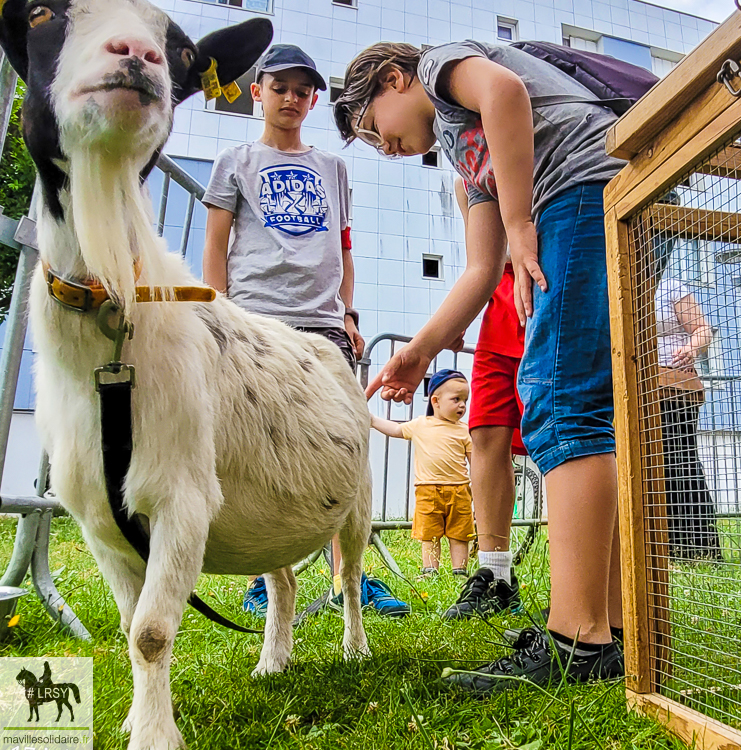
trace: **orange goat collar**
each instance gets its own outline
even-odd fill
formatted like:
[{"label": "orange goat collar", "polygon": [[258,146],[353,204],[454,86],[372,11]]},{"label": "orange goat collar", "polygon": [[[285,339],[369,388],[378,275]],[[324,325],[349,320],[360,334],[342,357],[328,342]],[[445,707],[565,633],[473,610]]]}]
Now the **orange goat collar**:
[{"label": "orange goat collar", "polygon": [[[110,296],[104,287],[96,280],[88,280],[81,282],[64,279],[53,272],[47,263],[43,263],[42,267],[50,296],[65,307],[81,312],[85,312],[99,308]],[[160,287],[136,286],[136,302],[143,302],[179,301],[196,302],[210,302],[215,299],[216,293],[211,287],[201,286],[178,286],[172,287],[173,296],[169,298],[163,295],[163,291]],[[137,280],[141,272],[141,265],[138,260],[135,264],[135,275]]]}]

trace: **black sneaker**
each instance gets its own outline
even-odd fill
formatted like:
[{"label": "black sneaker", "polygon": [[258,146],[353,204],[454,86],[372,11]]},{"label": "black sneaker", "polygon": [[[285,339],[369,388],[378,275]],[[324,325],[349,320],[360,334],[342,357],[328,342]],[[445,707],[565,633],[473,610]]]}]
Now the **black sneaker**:
[{"label": "black sneaker", "polygon": [[458,687],[468,692],[480,695],[501,692],[517,686],[520,681],[511,678],[518,677],[532,683],[545,686],[552,682],[559,682],[564,672],[568,682],[583,682],[593,679],[603,680],[624,677],[624,663],[620,648],[613,642],[593,651],[577,647],[572,654],[572,649],[561,645],[546,632],[538,628],[529,628],[522,631],[514,646],[514,653],[470,672],[461,672],[447,668],[442,672],[442,679],[445,684]]},{"label": "black sneaker", "polygon": [[466,619],[477,616],[487,617],[505,611],[518,612],[522,607],[519,594],[519,585],[516,577],[513,573],[511,586],[503,580],[495,578],[493,572],[487,568],[480,568],[467,580],[455,604],[448,608],[442,618],[451,620]]},{"label": "black sneaker", "polygon": [[[550,613],[550,608],[546,607],[541,610],[538,616],[534,617],[534,627],[545,629]],[[509,643],[514,644],[521,634],[523,629],[506,629],[503,634],[504,639]],[[624,633],[623,628],[619,628],[610,626],[610,631],[613,638],[618,645],[622,648],[624,645]],[[537,619],[539,615],[540,620]]]}]

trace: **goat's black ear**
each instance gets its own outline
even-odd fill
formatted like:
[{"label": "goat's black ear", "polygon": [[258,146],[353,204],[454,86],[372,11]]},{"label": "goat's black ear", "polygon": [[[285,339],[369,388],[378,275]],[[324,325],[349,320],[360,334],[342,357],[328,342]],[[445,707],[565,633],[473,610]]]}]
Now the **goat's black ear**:
[{"label": "goat's black ear", "polygon": [[27,34],[28,26],[26,6],[28,0],[0,0],[0,45],[6,54],[10,63],[22,80],[26,81],[28,72]]},{"label": "goat's black ear", "polygon": [[177,104],[203,88],[200,75],[210,67],[212,57],[218,64],[217,71],[220,84],[224,86],[232,82],[248,71],[267,48],[272,39],[273,31],[272,24],[268,19],[254,18],[236,25],[218,30],[207,35],[197,43],[197,58],[192,68],[186,85],[179,91],[174,93]]}]

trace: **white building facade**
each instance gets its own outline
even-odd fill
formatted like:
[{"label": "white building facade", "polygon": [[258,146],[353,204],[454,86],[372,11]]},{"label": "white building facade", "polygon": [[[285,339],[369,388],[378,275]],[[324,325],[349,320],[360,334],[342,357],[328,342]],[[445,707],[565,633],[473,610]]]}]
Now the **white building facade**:
[{"label": "white building facade", "polygon": [[[358,0],[154,0],[195,40],[218,28],[257,16],[269,17],[274,27],[274,43],[294,43],[310,54],[333,91],[341,88],[347,63],[362,49],[379,40],[408,42],[421,47],[466,39],[505,43],[526,38],[568,44],[577,48],[602,52],[643,66],[662,76],[716,27],[716,23],[635,0]],[[354,305],[360,312],[362,333],[368,341],[382,331],[411,336],[427,322],[461,272],[465,261],[463,226],[453,197],[453,170],[439,152],[392,162],[360,142],[345,149],[333,126],[331,91],[326,91],[307,118],[302,135],[305,142],[341,155],[346,160],[352,191],[352,231],[356,276]],[[263,123],[248,94],[249,74],[242,83],[245,94],[231,106],[222,99],[207,104],[200,93],[177,108],[173,132],[164,151],[205,185],[214,159],[222,149],[261,137]],[[33,392],[29,376],[34,346],[27,342],[2,490],[4,494],[29,494],[38,465],[38,443],[32,426]],[[196,212],[186,258],[200,275],[206,213],[201,206]],[[185,197],[173,192],[164,229],[173,249],[179,245]],[[409,465],[402,455],[389,475],[397,476]],[[467,336],[467,344],[474,345],[478,326],[474,323]],[[373,361],[385,359],[388,349],[378,352]],[[155,176],[152,191],[156,195],[158,184]]]}]

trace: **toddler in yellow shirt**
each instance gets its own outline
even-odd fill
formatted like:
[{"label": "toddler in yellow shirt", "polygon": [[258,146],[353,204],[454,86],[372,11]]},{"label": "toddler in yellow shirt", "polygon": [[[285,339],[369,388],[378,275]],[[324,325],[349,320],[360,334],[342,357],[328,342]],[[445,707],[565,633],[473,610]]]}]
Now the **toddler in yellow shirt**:
[{"label": "toddler in yellow shirt", "polygon": [[437,372],[430,378],[428,390],[429,401],[427,415],[402,423],[382,419],[372,415],[372,426],[385,435],[411,440],[415,450],[415,507],[411,537],[422,542],[423,576],[438,574],[441,552],[441,537],[447,536],[449,543],[453,574],[466,576],[470,542],[474,533],[471,490],[467,461],[470,461],[472,443],[466,423],[462,422],[469,396],[469,386],[464,374],[455,370],[445,369]]}]

